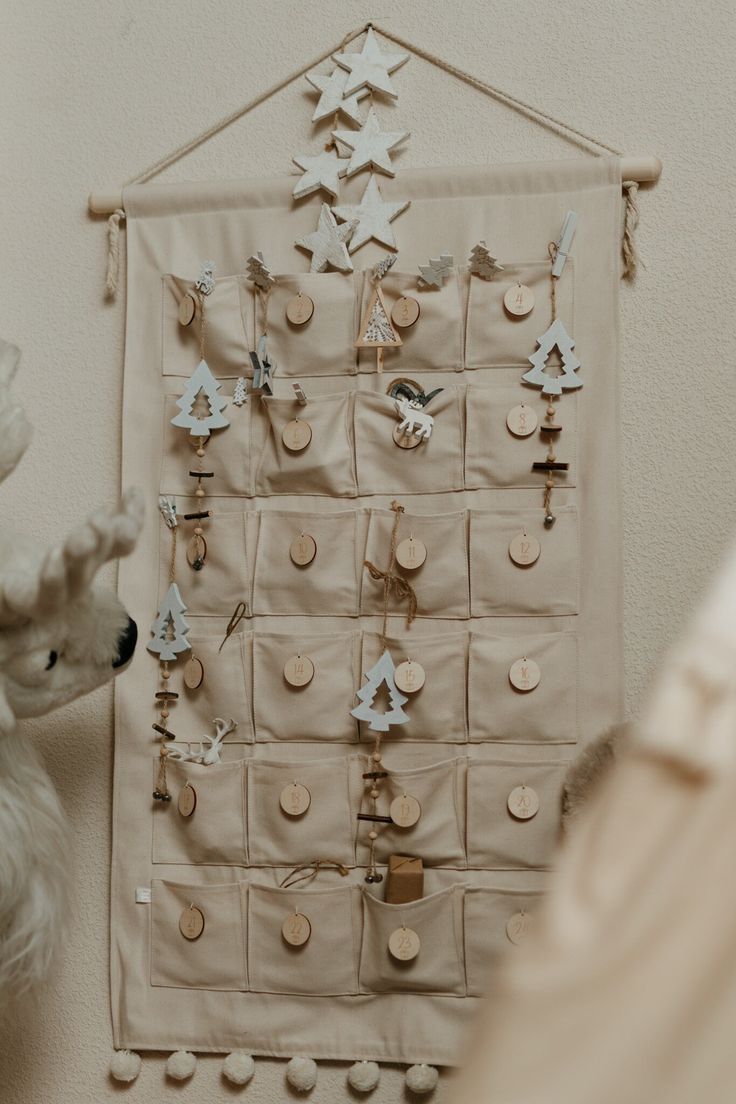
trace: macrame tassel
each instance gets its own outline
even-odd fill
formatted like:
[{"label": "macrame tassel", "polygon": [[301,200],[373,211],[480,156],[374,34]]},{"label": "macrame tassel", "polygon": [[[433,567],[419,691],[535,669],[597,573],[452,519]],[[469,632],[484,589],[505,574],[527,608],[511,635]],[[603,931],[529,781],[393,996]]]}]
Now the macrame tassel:
[{"label": "macrame tassel", "polygon": [[316,1086],[318,1075],[317,1063],[311,1058],[300,1056],[295,1056],[288,1063],[286,1069],[286,1080],[297,1092],[309,1092]]},{"label": "macrame tassel", "polygon": [[166,1065],[166,1076],[177,1081],[185,1081],[192,1077],[196,1069],[197,1063],[197,1059],[194,1054],[185,1050],[180,1050],[171,1054],[167,1060]]},{"label": "macrame tassel", "polygon": [[347,1079],[350,1087],[355,1091],[363,1093],[367,1093],[372,1091],[378,1086],[380,1079],[380,1069],[377,1063],[370,1061],[358,1061],[353,1064],[348,1071]]},{"label": "macrame tassel", "polygon": [[141,1058],[137,1053],[126,1050],[115,1051],[111,1060],[109,1069],[110,1075],[114,1080],[123,1083],[130,1083],[136,1080],[140,1072],[142,1063]]},{"label": "macrame tassel", "polygon": [[624,279],[632,280],[635,276],[638,263],[638,257],[635,239],[635,232],[639,223],[638,191],[639,187],[638,182],[629,180],[621,183],[626,196],[626,204],[622,245],[624,264],[622,275]]},{"label": "macrame tassel", "polygon": [[255,1063],[253,1057],[244,1051],[233,1051],[224,1059],[222,1070],[223,1077],[234,1085],[243,1086],[251,1080],[255,1072]]},{"label": "macrame tassel", "polygon": [[108,250],[106,280],[105,288],[108,298],[115,298],[118,286],[119,270],[120,221],[125,218],[125,211],[119,208],[108,217]]},{"label": "macrame tassel", "polygon": [[406,1086],[409,1091],[418,1094],[427,1094],[433,1092],[437,1085],[439,1080],[439,1074],[437,1068],[424,1064],[417,1064],[412,1066],[407,1070],[406,1077]]}]

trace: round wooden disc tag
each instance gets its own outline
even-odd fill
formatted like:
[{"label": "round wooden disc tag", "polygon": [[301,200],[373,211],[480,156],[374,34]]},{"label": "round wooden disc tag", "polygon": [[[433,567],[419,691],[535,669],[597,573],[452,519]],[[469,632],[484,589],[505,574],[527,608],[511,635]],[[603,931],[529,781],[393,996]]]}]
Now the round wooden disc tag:
[{"label": "round wooden disc tag", "polygon": [[411,961],[419,954],[421,943],[419,935],[413,929],[402,926],[391,933],[388,942],[388,948],[391,955],[399,961]]},{"label": "round wooden disc tag", "polygon": [[409,694],[417,692],[424,686],[426,679],[426,674],[423,667],[416,661],[407,660],[400,663],[396,668],[394,674],[394,680],[398,689],[404,693]]},{"label": "round wooden disc tag", "polygon": [[504,306],[507,312],[515,317],[522,317],[528,315],[532,310],[535,304],[535,299],[533,291],[526,285],[518,283],[509,287],[504,296]]},{"label": "round wooden disc tag", "polygon": [[184,667],[183,676],[183,680],[186,687],[191,690],[195,690],[202,684],[204,677],[204,668],[202,662],[196,656],[191,656]]},{"label": "round wooden disc tag", "polygon": [[414,826],[419,820],[421,816],[421,807],[419,801],[411,795],[405,793],[396,797],[391,803],[389,812],[392,822],[402,828],[409,828]]},{"label": "round wooden disc tag", "polygon": [[305,566],[311,563],[314,559],[317,552],[317,548],[315,540],[308,534],[302,533],[291,542],[290,549],[290,557],[294,564],[298,566]]},{"label": "round wooden disc tag", "polygon": [[298,912],[290,914],[284,921],[281,930],[283,939],[290,945],[296,947],[300,947],[307,943],[311,935],[311,924],[307,916]]},{"label": "round wooden disc tag", "polygon": [[182,326],[186,326],[190,325],[194,318],[196,313],[196,302],[193,296],[189,294],[185,294],[179,303],[178,310],[178,321]]},{"label": "round wooden disc tag", "polygon": [[415,570],[423,565],[427,556],[427,549],[422,541],[411,536],[400,542],[396,550],[396,559],[398,564],[406,570]]},{"label": "round wooden disc tag", "polygon": [[541,679],[541,672],[539,666],[535,661],[524,657],[514,662],[509,671],[509,680],[512,686],[517,690],[521,692],[529,692],[533,690],[538,686]]},{"label": "round wooden disc tag", "polygon": [[307,810],[311,803],[311,795],[308,789],[301,784],[295,782],[283,788],[280,795],[280,805],[283,811],[289,816],[296,817],[303,815]]},{"label": "round wooden disc tag", "polygon": [[520,820],[528,820],[533,818],[538,812],[540,805],[539,798],[535,790],[530,787],[522,785],[513,789],[507,798],[507,807],[512,816]]},{"label": "round wooden disc tag", "polygon": [[507,922],[506,927],[507,938],[514,944],[518,945],[522,943],[532,930],[533,920],[530,914],[520,911],[511,916]]},{"label": "round wooden disc tag", "polygon": [[314,312],[314,302],[309,296],[305,295],[300,292],[289,300],[286,307],[286,316],[289,322],[295,325],[302,325],[310,320]]},{"label": "round wooden disc tag", "polygon": [[301,451],[307,447],[311,441],[312,437],[312,432],[311,427],[308,422],[300,419],[293,419],[287,423],[282,432],[282,440],[285,447],[289,450],[295,452]]},{"label": "round wooden disc tag", "polygon": [[297,654],[290,657],[287,661],[284,667],[284,676],[289,685],[298,688],[305,687],[312,681],[315,671],[314,665],[309,657]]},{"label": "round wooden disc tag", "polygon": [[194,788],[188,781],[180,791],[178,798],[178,810],[181,816],[188,818],[194,813],[197,803],[197,796]]},{"label": "round wooden disc tag", "polygon": [[418,320],[420,313],[420,305],[418,301],[412,297],[402,296],[394,303],[391,313],[391,318],[394,324],[400,328],[405,328],[413,326]]},{"label": "round wooden disc tag", "polygon": [[539,541],[534,537],[523,532],[516,535],[511,541],[509,545],[509,554],[514,563],[520,566],[528,566],[536,562],[540,555],[541,551],[541,546]]},{"label": "round wooden disc tag", "polygon": [[423,439],[419,437],[414,433],[407,433],[400,429],[398,423],[394,429],[392,434],[394,442],[399,448],[406,450],[410,450],[415,448],[421,444]]},{"label": "round wooden disc tag", "polygon": [[183,937],[190,941],[194,941],[200,937],[205,927],[205,920],[203,912],[193,904],[184,909],[180,915],[179,922],[179,929]]},{"label": "round wooden disc tag", "polygon": [[523,403],[512,408],[507,415],[506,420],[507,427],[512,435],[521,438],[527,437],[534,433],[538,424],[538,418],[536,412],[530,407]]}]

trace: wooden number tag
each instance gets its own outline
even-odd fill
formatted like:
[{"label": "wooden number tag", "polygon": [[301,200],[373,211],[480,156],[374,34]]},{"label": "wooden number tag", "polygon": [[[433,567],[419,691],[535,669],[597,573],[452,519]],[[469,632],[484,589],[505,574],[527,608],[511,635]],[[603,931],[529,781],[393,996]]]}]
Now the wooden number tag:
[{"label": "wooden number tag", "polygon": [[414,826],[419,820],[421,816],[421,807],[419,801],[411,795],[405,793],[397,797],[391,802],[389,813],[393,823],[402,828],[409,828]]},{"label": "wooden number tag", "polygon": [[414,433],[406,433],[400,429],[398,423],[394,428],[392,432],[394,443],[400,448],[406,450],[411,450],[419,446],[423,442],[423,438],[419,437]]},{"label": "wooden number tag", "polygon": [[419,954],[421,943],[419,935],[413,929],[402,926],[390,934],[388,942],[388,948],[391,955],[399,961],[411,961]]},{"label": "wooden number tag", "polygon": [[530,407],[522,403],[512,408],[509,412],[506,419],[507,428],[515,436],[521,438],[527,437],[534,433],[538,424],[538,420],[536,412]]},{"label": "wooden number tag", "polygon": [[286,316],[289,322],[295,325],[301,326],[310,320],[314,312],[314,302],[310,297],[299,292],[296,296],[292,297],[287,304],[286,309]]},{"label": "wooden number tag", "polygon": [[521,944],[531,931],[533,924],[532,917],[527,913],[520,911],[511,916],[507,922],[506,927],[507,938],[515,945]]},{"label": "wooden number tag", "polygon": [[535,304],[535,299],[534,294],[528,286],[518,283],[509,288],[504,295],[504,307],[509,314],[515,317],[522,317],[528,315],[532,310]]},{"label": "wooden number tag", "polygon": [[301,451],[307,447],[311,441],[312,437],[312,432],[311,427],[308,422],[300,419],[293,419],[287,423],[282,432],[282,440],[285,447],[290,451],[296,452]]},{"label": "wooden number tag", "polygon": [[404,693],[411,694],[417,692],[424,686],[426,679],[426,675],[424,669],[418,662],[407,660],[400,663],[396,668],[394,674],[394,681],[399,690]]},{"label": "wooden number tag", "polygon": [[295,565],[300,566],[308,566],[314,559],[317,552],[317,548],[315,540],[308,534],[303,533],[293,540],[290,546],[290,557]]},{"label": "wooden number tag", "polygon": [[185,294],[179,303],[178,310],[178,317],[179,323],[183,326],[189,326],[195,317],[196,309],[196,302],[193,296],[189,294]]},{"label": "wooden number tag", "polygon": [[311,795],[308,789],[304,786],[295,782],[283,788],[280,795],[280,805],[283,811],[289,816],[298,817],[304,814],[311,804]]},{"label": "wooden number tag", "polygon": [[195,690],[202,684],[204,677],[204,668],[202,662],[196,656],[191,656],[184,667],[183,678],[185,686],[191,690]]},{"label": "wooden number tag", "polygon": [[520,820],[528,820],[533,818],[538,812],[540,804],[537,792],[530,787],[522,785],[512,790],[507,800],[507,807],[512,816]]},{"label": "wooden number tag", "polygon": [[312,681],[315,671],[314,665],[309,657],[296,654],[289,658],[286,663],[284,669],[284,676],[289,685],[298,688],[305,687]]},{"label": "wooden number tag", "polygon": [[188,908],[184,909],[180,915],[179,922],[179,929],[183,937],[190,941],[194,941],[200,937],[205,927],[205,920],[203,912],[192,903]]},{"label": "wooden number tag", "polygon": [[541,673],[538,663],[525,657],[514,662],[509,671],[509,679],[512,686],[517,690],[521,692],[529,692],[533,690],[538,686],[541,679]]},{"label": "wooden number tag", "polygon": [[181,815],[186,818],[190,817],[195,811],[197,803],[197,796],[194,788],[188,781],[180,791],[178,798],[178,810]]},{"label": "wooden number tag", "polygon": [[396,552],[396,559],[399,565],[406,570],[413,570],[422,566],[427,558],[427,549],[422,541],[410,536],[399,543]]},{"label": "wooden number tag", "polygon": [[412,297],[402,296],[394,303],[391,314],[391,318],[394,324],[400,328],[407,328],[413,326],[418,320],[420,313],[420,305],[418,301]]},{"label": "wooden number tag", "polygon": [[541,551],[541,546],[539,541],[534,537],[523,532],[516,535],[511,541],[509,545],[509,554],[514,563],[520,566],[529,566],[536,562],[540,555]]},{"label": "wooden number tag", "polygon": [[284,920],[281,930],[283,939],[290,945],[296,947],[300,947],[307,943],[311,935],[311,924],[307,916],[298,912],[294,912]]}]

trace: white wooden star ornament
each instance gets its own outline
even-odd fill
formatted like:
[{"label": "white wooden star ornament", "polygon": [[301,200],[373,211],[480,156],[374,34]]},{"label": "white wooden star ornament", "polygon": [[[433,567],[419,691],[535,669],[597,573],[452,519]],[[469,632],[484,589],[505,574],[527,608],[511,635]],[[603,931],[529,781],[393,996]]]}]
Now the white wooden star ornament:
[{"label": "white wooden star ornament", "polygon": [[353,265],[345,244],[357,226],[357,219],[352,219],[339,226],[327,203],[322,203],[318,223],[316,230],[296,240],[295,245],[312,253],[311,272],[324,272],[329,266],[344,272],[353,271]]},{"label": "white wooden star ornament", "polygon": [[410,136],[409,132],[397,131],[382,131],[376,110],[371,107],[364,123],[359,131],[343,129],[337,129],[332,132],[333,138],[352,151],[347,168],[346,174],[348,178],[367,166],[378,169],[391,176],[395,175],[389,152]]},{"label": "white wooden star ornament", "polygon": [[360,126],[361,120],[358,102],[370,94],[370,89],[365,87],[346,97],[345,88],[348,77],[347,70],[337,67],[330,76],[323,74],[306,74],[306,78],[310,85],[321,94],[312,118],[312,122],[316,123],[339,112]]},{"label": "white wooden star ornament", "polygon": [[319,189],[323,189],[331,195],[333,199],[337,197],[339,189],[339,178],[345,175],[349,162],[348,158],[339,157],[335,150],[331,149],[314,155],[293,156],[293,160],[303,171],[303,175],[296,184],[292,193],[294,197],[298,199],[311,194]]},{"label": "white wooden star ornament", "polygon": [[349,221],[353,219],[357,220],[356,228],[350,239],[349,252],[353,253],[365,243],[373,239],[391,248],[396,248],[396,241],[391,222],[411,205],[409,200],[391,202],[383,201],[376,176],[371,175],[359,204],[353,205],[341,205],[333,208],[333,213],[341,220]]},{"label": "white wooden star ornament", "polygon": [[397,94],[388,76],[409,59],[408,53],[382,53],[372,28],[369,28],[360,53],[347,53],[343,52],[333,55],[336,62],[349,73],[345,88],[345,96],[365,87],[384,94],[395,99]]}]

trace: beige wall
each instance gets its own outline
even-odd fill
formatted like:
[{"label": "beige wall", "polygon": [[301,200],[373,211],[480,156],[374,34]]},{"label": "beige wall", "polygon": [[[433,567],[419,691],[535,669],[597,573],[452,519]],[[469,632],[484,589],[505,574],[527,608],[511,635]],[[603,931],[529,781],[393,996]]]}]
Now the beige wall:
[{"label": "beige wall", "polygon": [[[734,230],[727,194],[736,172],[732,66],[736,37],[727,1],[696,6],[682,0],[556,0],[501,4],[407,0],[370,9],[351,0],[320,3],[73,0],[66,4],[5,0],[2,58],[0,331],[25,349],[18,389],[36,424],[36,442],[3,494],[3,518],[50,539],[98,501],[117,494],[124,301],[103,304],[104,226],[85,215],[89,187],[116,184],[326,47],[368,17],[628,151],[658,153],[666,165],[661,184],[641,197],[640,247],[645,266],[635,287],[622,292],[623,467],[626,583],[625,613],[628,702],[633,710],[658,658],[681,624],[729,537],[736,511],[734,452],[736,405],[733,394]],[[121,1098],[105,1076],[110,1052],[107,973],[107,911],[111,748],[111,691],[107,689],[26,729],[42,748],[73,825],[77,887],[66,960],[37,1011],[22,1012],[0,1035],[0,1083],[6,1104],[83,1104]],[[413,133],[398,166],[533,159],[574,153],[571,148],[416,59],[395,76],[401,97],[394,118]],[[170,179],[222,177],[288,171],[290,154],[310,149],[310,100],[303,81],[172,170]],[[204,1104],[233,1097],[220,1083],[219,1060],[202,1061],[190,1086],[165,1090],[162,1059],[150,1059],[126,1099],[149,1102],[167,1098]],[[262,1102],[285,1099],[282,1065],[260,1062],[247,1099]],[[346,1100],[343,1068],[324,1070],[314,1100]],[[400,1073],[385,1071],[375,1102],[403,1100]],[[427,241],[428,255],[443,243]]]}]

